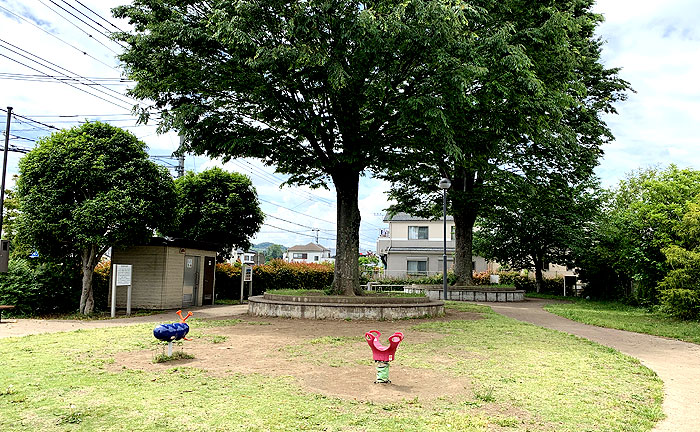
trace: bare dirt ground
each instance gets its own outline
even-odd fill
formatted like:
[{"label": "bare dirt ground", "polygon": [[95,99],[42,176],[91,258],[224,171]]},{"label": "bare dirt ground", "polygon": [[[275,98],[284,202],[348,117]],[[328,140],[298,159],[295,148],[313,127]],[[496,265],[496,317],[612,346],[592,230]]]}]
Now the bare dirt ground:
[{"label": "bare dirt ground", "polygon": [[[388,337],[395,331],[402,331],[408,343],[424,343],[444,337],[440,334],[407,330],[413,326],[425,321],[418,319],[407,321],[322,321],[275,318],[262,318],[246,316],[247,306],[218,306],[192,310],[195,318],[215,319],[228,318],[241,318],[244,322],[231,326],[191,330],[191,335],[202,334],[184,343],[178,348],[195,355],[195,358],[153,364],[154,357],[164,351],[164,347],[118,354],[110,369],[119,370],[124,368],[154,371],[165,370],[180,366],[199,368],[212,375],[221,376],[239,373],[258,373],[269,376],[293,376],[304,389],[330,396],[381,403],[420,398],[421,402],[428,402],[439,397],[472,393],[472,387],[468,378],[458,377],[445,378],[444,372],[438,373],[427,370],[400,366],[401,348],[397,351],[397,360],[392,363],[390,374],[392,385],[373,384],[376,372],[370,349],[363,337],[368,330],[379,330],[382,334],[380,340],[388,345]],[[170,313],[140,317],[93,321],[16,319],[11,323],[0,324],[0,338],[33,334],[128,325],[151,322],[160,323],[177,321],[177,315]],[[449,310],[448,315],[438,320],[459,320],[479,319],[480,315]],[[333,334],[333,340],[322,340],[316,344],[308,341]]]},{"label": "bare dirt ground", "polygon": [[663,409],[668,418],[658,424],[654,431],[659,432],[696,432],[700,430],[700,346],[680,341],[642,334],[581,324],[552,314],[541,308],[551,300],[528,299],[521,303],[491,303],[487,304],[496,312],[512,318],[579,336],[616,349],[639,360],[646,366],[655,371],[663,381],[665,394]]}]

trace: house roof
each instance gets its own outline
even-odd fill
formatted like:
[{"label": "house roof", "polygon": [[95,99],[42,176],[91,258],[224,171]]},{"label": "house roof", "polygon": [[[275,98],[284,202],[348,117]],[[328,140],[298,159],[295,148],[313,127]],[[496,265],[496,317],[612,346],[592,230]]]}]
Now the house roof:
[{"label": "house roof", "polygon": [[324,247],[318,244],[312,242],[305,245],[296,245],[289,248],[288,247],[288,251],[295,252],[303,251],[304,252],[319,252],[330,251],[330,249]]},{"label": "house roof", "polygon": [[212,251],[218,251],[222,246],[214,243],[178,238],[173,238],[153,237],[143,244],[139,244],[142,246],[163,246],[194,249]]},{"label": "house roof", "polygon": [[[400,212],[390,216],[390,213],[386,213],[383,222],[398,221],[438,221],[443,219],[440,217],[434,218],[430,218],[415,216],[411,215],[407,213]],[[453,218],[452,215],[447,215],[447,220],[452,222]]]}]

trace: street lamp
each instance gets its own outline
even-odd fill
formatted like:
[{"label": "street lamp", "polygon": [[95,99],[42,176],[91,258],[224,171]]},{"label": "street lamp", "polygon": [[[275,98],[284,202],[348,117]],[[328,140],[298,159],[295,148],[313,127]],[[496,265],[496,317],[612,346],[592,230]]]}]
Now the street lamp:
[{"label": "street lamp", "polygon": [[446,178],[442,178],[439,182],[439,188],[443,190],[443,299],[446,301],[448,297],[447,282],[447,244],[446,235],[447,231],[446,208],[447,203],[446,194],[451,185],[450,180]]}]

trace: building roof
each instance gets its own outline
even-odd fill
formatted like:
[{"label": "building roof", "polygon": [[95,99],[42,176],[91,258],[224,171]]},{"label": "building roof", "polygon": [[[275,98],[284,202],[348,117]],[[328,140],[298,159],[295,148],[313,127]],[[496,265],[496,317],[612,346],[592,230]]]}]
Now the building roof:
[{"label": "building roof", "polygon": [[305,245],[296,245],[291,247],[287,249],[287,251],[296,252],[302,251],[303,252],[320,252],[329,251],[331,250],[320,245],[312,242]]},{"label": "building roof", "polygon": [[204,250],[209,251],[218,251],[221,247],[221,245],[207,242],[178,238],[174,238],[152,237],[146,242],[139,244],[139,246],[162,246]]},{"label": "building roof", "polygon": [[[434,218],[430,218],[415,216],[411,215],[407,213],[400,212],[393,215],[389,214],[391,213],[386,213],[383,222],[400,221],[439,221],[443,219],[440,217]],[[447,215],[447,220],[452,222],[453,218],[452,215]]]}]

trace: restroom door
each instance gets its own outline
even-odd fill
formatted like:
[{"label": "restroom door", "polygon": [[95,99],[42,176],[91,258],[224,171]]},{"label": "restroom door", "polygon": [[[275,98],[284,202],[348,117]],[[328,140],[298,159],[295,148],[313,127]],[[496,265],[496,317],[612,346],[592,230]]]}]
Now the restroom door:
[{"label": "restroom door", "polygon": [[183,279],[183,294],[182,307],[196,306],[197,297],[199,286],[199,264],[200,256],[185,255],[185,265]]},{"label": "restroom door", "polygon": [[204,257],[204,269],[203,292],[203,298],[202,305],[214,305],[214,288],[215,266],[215,257]]}]

